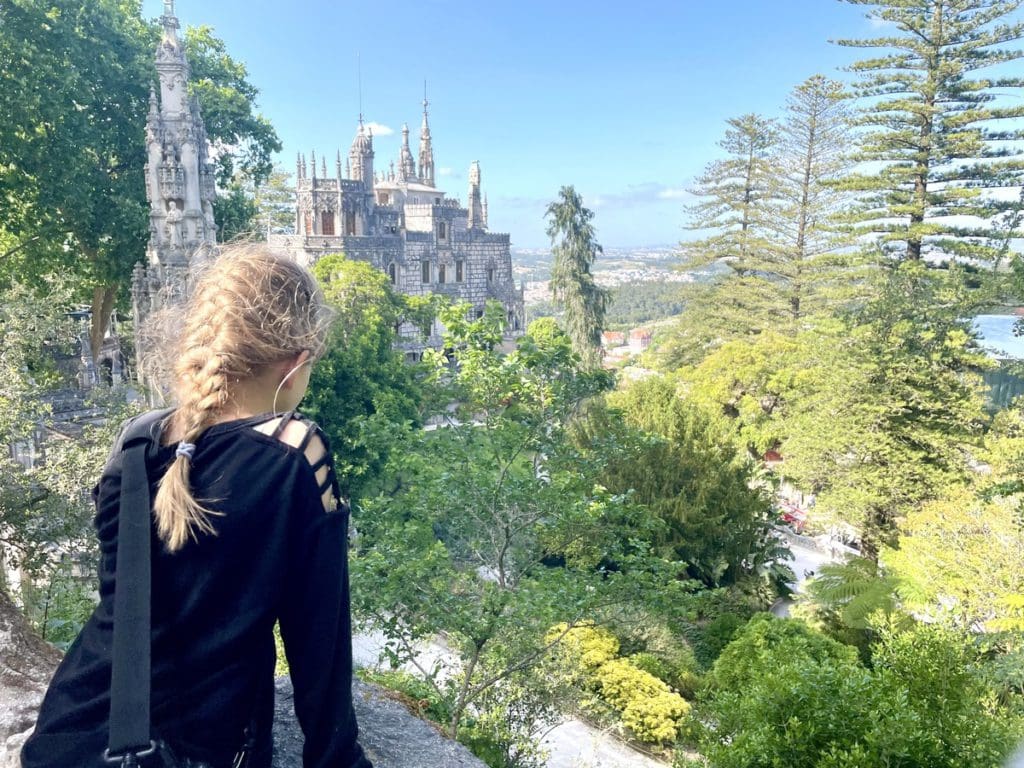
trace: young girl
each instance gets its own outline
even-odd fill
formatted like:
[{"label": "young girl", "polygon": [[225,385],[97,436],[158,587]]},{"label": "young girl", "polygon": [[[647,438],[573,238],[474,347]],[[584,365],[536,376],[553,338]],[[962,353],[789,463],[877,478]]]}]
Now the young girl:
[{"label": "young girl", "polygon": [[[359,745],[351,697],[352,668],[347,561],[347,507],[341,502],[325,437],[317,427],[293,413],[306,390],[311,366],[324,349],[329,311],[312,275],[294,262],[253,246],[223,254],[200,275],[188,304],[175,363],[178,407],[165,421],[145,460],[153,501],[151,632],[152,665],[151,728],[188,765],[228,768],[250,739],[247,768],[270,767],[275,653],[273,626],[279,621],[295,692],[295,709],[305,737],[305,768],[371,768]],[[121,455],[114,453],[93,493],[100,544],[100,603],[53,678],[33,733],[22,752],[23,768],[100,768],[108,738],[112,640]]]}]

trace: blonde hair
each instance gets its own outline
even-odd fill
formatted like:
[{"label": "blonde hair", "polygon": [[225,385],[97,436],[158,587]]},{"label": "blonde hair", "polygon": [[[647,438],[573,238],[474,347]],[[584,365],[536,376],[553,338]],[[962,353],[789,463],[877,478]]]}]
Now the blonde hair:
[{"label": "blonde hair", "polygon": [[[269,365],[281,362],[307,349],[314,359],[323,354],[331,313],[312,274],[293,260],[276,254],[263,245],[233,246],[207,265],[198,276],[185,309],[174,372],[178,408],[170,418],[176,434],[186,443],[195,443],[229,403],[234,385],[260,374]],[[193,496],[190,484],[191,458],[178,454],[160,482],[153,508],[159,536],[169,552],[179,550],[190,539],[197,539],[200,532],[213,533],[210,517],[214,513]]]}]

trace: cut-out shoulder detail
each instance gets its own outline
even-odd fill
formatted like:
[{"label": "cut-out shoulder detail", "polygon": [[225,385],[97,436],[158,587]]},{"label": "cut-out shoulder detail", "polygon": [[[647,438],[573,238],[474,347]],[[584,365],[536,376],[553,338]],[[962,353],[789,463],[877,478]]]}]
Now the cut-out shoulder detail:
[{"label": "cut-out shoulder detail", "polygon": [[293,418],[290,413],[253,426],[255,430],[270,436],[276,436],[278,440],[294,448],[301,450],[314,472],[325,511],[332,512],[338,510],[339,502],[334,489],[333,467],[324,442],[315,423]]}]

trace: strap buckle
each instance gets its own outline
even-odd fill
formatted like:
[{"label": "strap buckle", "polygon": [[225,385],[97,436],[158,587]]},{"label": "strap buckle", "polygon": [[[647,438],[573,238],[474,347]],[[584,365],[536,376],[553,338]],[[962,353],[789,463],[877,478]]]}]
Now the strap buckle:
[{"label": "strap buckle", "polygon": [[103,753],[103,759],[107,764],[114,765],[118,765],[122,768],[136,768],[140,765],[139,760],[147,758],[152,756],[158,752],[159,746],[156,741],[150,739],[149,746],[141,750],[130,749],[121,754],[113,754],[108,747]]}]

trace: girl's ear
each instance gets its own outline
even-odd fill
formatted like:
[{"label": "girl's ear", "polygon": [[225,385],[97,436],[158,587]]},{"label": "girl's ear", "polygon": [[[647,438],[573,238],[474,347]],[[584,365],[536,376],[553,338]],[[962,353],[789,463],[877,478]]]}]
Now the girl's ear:
[{"label": "girl's ear", "polygon": [[281,377],[280,389],[291,389],[296,379],[295,375],[302,365],[312,362],[309,350],[303,350],[294,356],[287,358],[279,364],[279,369]]}]

